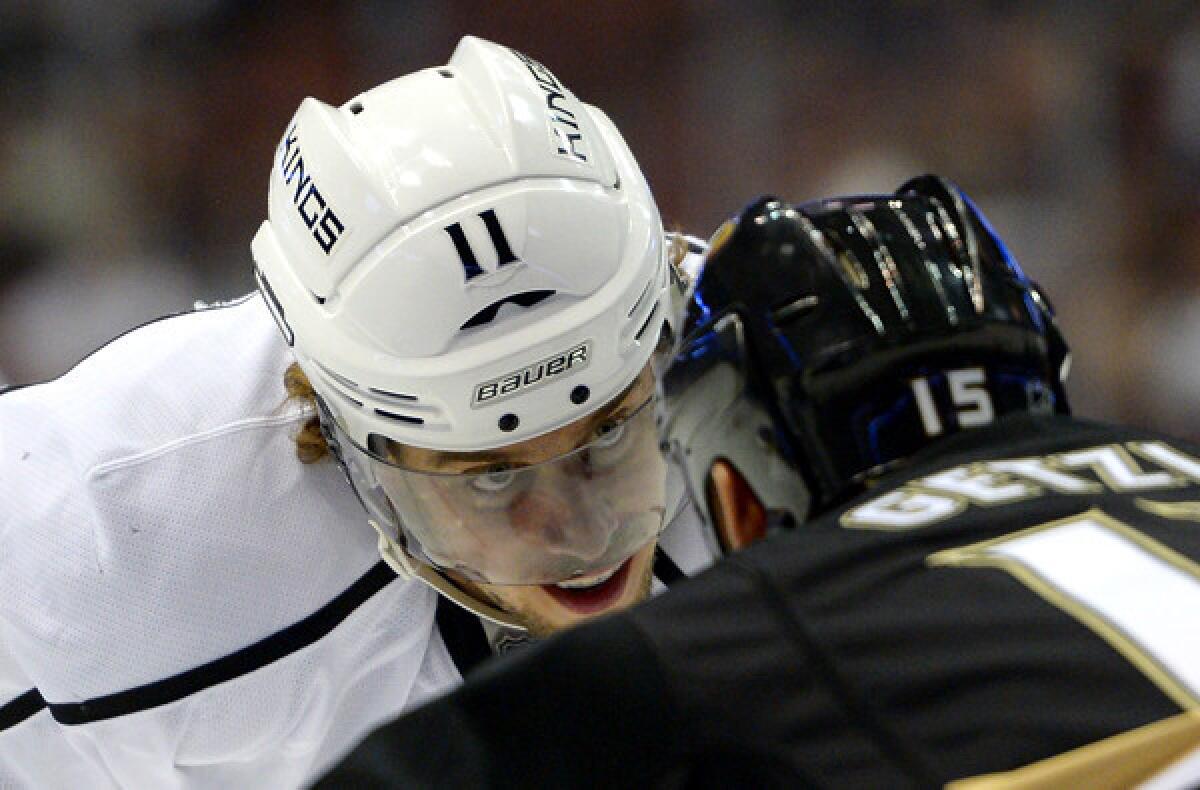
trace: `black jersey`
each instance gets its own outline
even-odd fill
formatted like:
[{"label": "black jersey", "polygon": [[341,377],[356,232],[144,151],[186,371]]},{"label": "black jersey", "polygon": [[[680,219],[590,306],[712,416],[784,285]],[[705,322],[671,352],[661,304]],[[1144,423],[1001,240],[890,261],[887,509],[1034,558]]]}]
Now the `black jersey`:
[{"label": "black jersey", "polygon": [[374,736],[401,763],[422,771],[409,780],[443,786],[721,786],[920,787],[1019,768],[1200,708],[1200,449],[1161,436],[1072,419],[1017,416],[948,438],[858,498],[795,530],[769,538],[635,609],[586,626],[488,668],[463,688]]}]

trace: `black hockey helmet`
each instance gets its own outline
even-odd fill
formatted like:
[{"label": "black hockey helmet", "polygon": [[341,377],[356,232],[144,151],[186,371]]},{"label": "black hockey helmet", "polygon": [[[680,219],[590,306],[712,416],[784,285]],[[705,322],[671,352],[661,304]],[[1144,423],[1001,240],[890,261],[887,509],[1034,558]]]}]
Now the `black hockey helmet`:
[{"label": "black hockey helmet", "polygon": [[769,197],[759,199],[716,232],[686,310],[681,341],[664,378],[664,444],[679,455],[704,516],[706,480],[715,459],[729,460],[764,505],[806,519],[856,492],[865,479],[897,464],[940,437],[1012,412],[1068,413],[1064,389],[1068,352],[1047,299],[1025,274],[974,204],[953,183],[929,174],[907,182],[895,194],[828,199],[794,206]]}]

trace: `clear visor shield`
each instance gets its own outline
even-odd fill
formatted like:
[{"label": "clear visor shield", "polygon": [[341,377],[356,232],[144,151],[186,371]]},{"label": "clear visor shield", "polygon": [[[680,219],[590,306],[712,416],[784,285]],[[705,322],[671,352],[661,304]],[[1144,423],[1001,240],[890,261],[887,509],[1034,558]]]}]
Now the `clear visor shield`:
[{"label": "clear visor shield", "polygon": [[608,569],[620,564],[664,528],[666,465],[658,449],[654,410],[650,399],[625,416],[614,416],[589,427],[585,445],[547,460],[528,464],[502,449],[473,461],[471,471],[449,473],[420,471],[397,464],[385,441],[372,453],[358,447],[343,436],[337,437],[351,480],[368,511],[390,529],[412,557],[440,569],[456,571],[473,580],[494,584],[549,584]]}]

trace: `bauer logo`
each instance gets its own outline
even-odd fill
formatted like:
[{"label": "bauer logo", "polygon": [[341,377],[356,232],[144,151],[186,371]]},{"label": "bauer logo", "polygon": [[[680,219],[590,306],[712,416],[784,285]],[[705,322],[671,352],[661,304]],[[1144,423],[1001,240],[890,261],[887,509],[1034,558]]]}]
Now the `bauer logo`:
[{"label": "bauer logo", "polygon": [[579,122],[579,114],[583,112],[580,104],[545,66],[518,51],[508,50],[525,65],[544,97],[544,104],[551,141],[559,155],[577,162],[588,163],[587,146]]},{"label": "bauer logo", "polygon": [[489,405],[535,389],[570,372],[578,372],[589,365],[592,342],[587,340],[566,351],[561,352],[536,363],[480,384],[475,387],[471,403],[472,409]]},{"label": "bauer logo", "polygon": [[297,126],[293,125],[288,131],[280,144],[279,170],[285,189],[290,187],[290,198],[297,212],[319,246],[327,255],[331,254],[333,247],[344,234],[345,226],[320,191],[311,172],[307,172],[298,139]]}]

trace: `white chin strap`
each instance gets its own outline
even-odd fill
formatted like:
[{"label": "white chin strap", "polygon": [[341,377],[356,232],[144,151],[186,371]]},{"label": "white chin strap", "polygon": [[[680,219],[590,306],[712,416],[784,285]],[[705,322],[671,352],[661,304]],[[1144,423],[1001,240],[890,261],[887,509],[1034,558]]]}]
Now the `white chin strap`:
[{"label": "white chin strap", "polygon": [[467,593],[434,569],[413,559],[399,543],[373,519],[367,520],[379,535],[377,547],[381,558],[403,579],[418,579],[456,604],[486,620],[506,628],[525,633],[528,628],[512,614],[477,599]]}]

